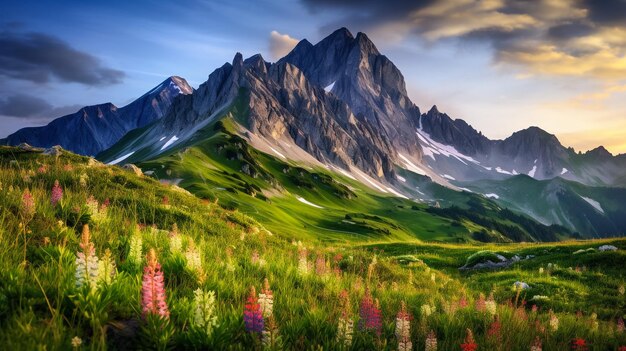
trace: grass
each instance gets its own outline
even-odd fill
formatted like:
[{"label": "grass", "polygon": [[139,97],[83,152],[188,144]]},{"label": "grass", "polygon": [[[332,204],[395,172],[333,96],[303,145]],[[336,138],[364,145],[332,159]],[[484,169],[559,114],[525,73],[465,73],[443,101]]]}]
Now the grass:
[{"label": "grass", "polygon": [[[248,212],[258,203],[256,220],[233,207],[241,194],[211,188],[210,182],[180,185],[199,191],[199,198],[179,188],[116,167],[106,166],[66,152],[58,157],[0,147],[0,334],[0,343],[10,350],[55,349],[261,349],[326,350],[343,349],[337,342],[338,320],[345,317],[355,321],[353,339],[346,349],[397,349],[396,316],[404,301],[412,318],[409,336],[415,350],[423,350],[427,334],[432,330],[438,339],[439,350],[458,350],[470,328],[480,349],[527,350],[538,336],[545,350],[566,350],[573,338],[583,338],[596,350],[615,350],[626,343],[626,335],[616,332],[616,321],[626,313],[625,296],[619,292],[624,283],[625,240],[581,241],[538,244],[496,244],[428,242],[439,237],[438,229],[451,221],[424,213],[411,228],[398,219],[416,211],[395,199],[377,199],[347,183],[364,205],[337,212],[347,200],[326,195],[337,187],[330,183],[324,193],[313,188],[297,194],[325,208],[315,209],[287,195],[270,198],[271,203],[249,195]],[[246,331],[243,313],[251,285],[261,292],[265,278],[273,292],[273,314],[265,319],[265,329],[274,324],[272,341],[264,344],[268,337]],[[77,287],[78,258],[84,225],[89,227],[95,255],[104,260],[107,250],[115,266],[115,277],[107,282],[100,272],[96,282]],[[169,318],[142,312],[142,288],[152,263],[146,256],[153,249],[162,268]],[[534,257],[499,271],[458,271],[470,256],[484,250]],[[368,293],[378,302],[382,320],[372,331],[359,329],[359,309]],[[222,171],[234,172],[194,149],[181,158],[170,156],[163,173],[179,162],[194,164],[209,162],[215,178]],[[500,328],[497,334],[489,333],[496,319],[476,301],[493,293]],[[620,247],[618,252],[597,252],[573,255],[577,250],[607,243]],[[213,303],[199,304],[195,291],[216,293]],[[197,324],[195,315],[200,312],[215,316],[215,324]],[[50,202],[55,180],[64,193],[57,204]],[[377,201],[385,201],[400,213],[367,207]],[[243,186],[232,173],[223,177],[224,187]],[[516,280],[527,282],[532,289],[521,292],[511,290]],[[23,202],[27,188],[35,203],[32,213]],[[550,330],[550,308],[560,321],[558,330]],[[549,298],[530,301],[534,295],[544,295]],[[320,223],[332,230],[314,228]],[[305,222],[310,228],[295,227]],[[274,218],[284,212],[286,219]],[[270,162],[261,164],[267,171]],[[386,228],[391,234],[380,234]]]}]

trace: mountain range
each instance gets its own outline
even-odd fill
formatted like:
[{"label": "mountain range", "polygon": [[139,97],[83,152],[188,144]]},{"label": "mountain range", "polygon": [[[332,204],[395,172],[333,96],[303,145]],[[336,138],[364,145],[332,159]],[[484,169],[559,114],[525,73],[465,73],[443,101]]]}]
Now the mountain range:
[{"label": "mountain range", "polygon": [[[505,209],[532,219],[544,226],[559,225],[566,232],[584,237],[625,235],[626,228],[626,155],[612,156],[603,146],[582,154],[563,146],[555,136],[537,127],[521,130],[503,140],[491,140],[463,120],[452,118],[434,106],[424,114],[408,96],[403,75],[363,32],[354,35],[344,27],[315,44],[303,39],[284,57],[271,64],[258,54],[245,59],[238,52],[233,60],[212,72],[207,81],[194,90],[182,78],[172,77],[125,107],[118,108],[111,104],[86,107],[74,114],[59,118],[44,127],[22,129],[2,141],[14,145],[24,142],[41,148],[57,145],[80,154],[91,155],[111,164],[136,163],[147,173],[162,180],[179,184],[193,192],[231,201],[242,208],[259,206],[258,200],[280,208],[282,199],[293,196],[310,211],[324,211],[341,201],[342,206],[366,197],[374,201],[390,197],[413,203],[459,210],[453,213],[434,210],[426,213],[458,218],[467,209],[513,218]],[[481,223],[481,218],[471,218],[477,226],[466,225],[468,232],[485,231],[494,238],[506,231],[497,225]],[[516,217],[514,221],[525,234],[512,240],[547,240],[522,219]],[[346,221],[339,225],[317,221],[315,225],[344,230]],[[314,195],[306,180],[321,188]],[[320,203],[305,200],[304,195],[316,196]],[[413,229],[410,218],[397,221]]]}]

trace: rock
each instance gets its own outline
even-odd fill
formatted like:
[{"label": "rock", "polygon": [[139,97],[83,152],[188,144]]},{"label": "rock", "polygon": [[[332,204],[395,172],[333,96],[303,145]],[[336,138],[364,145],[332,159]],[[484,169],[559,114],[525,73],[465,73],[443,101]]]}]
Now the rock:
[{"label": "rock", "polygon": [[513,284],[516,289],[527,290],[525,289],[530,289],[530,287],[527,283],[518,281],[517,281]]},{"label": "rock", "polygon": [[17,146],[20,150],[29,151],[34,151],[38,149],[34,147],[33,147],[27,143],[21,143]]},{"label": "rock", "polygon": [[136,175],[138,176],[142,176],[143,174],[142,170],[138,167],[133,164],[125,164],[123,167],[123,169],[131,171]]},{"label": "rock", "polygon": [[61,146],[57,145],[56,145],[54,146],[53,146],[44,150],[43,153],[43,154],[53,156],[59,156],[62,152],[63,150]]},{"label": "rock", "polygon": [[598,248],[599,251],[617,251],[618,249],[618,248],[612,245],[603,245]]}]

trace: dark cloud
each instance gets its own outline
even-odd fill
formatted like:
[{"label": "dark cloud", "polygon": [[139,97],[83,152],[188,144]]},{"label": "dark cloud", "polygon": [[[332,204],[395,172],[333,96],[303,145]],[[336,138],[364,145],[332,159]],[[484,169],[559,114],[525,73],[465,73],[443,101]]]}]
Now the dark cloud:
[{"label": "dark cloud", "polygon": [[575,22],[571,23],[560,24],[549,28],[547,33],[550,38],[558,40],[565,40],[589,35],[594,32],[594,28],[590,25],[586,23]]},{"label": "dark cloud", "polygon": [[613,25],[626,26],[626,0],[584,0],[584,5],[589,11],[589,16],[592,21],[604,24],[609,24]]},{"label": "dark cloud", "polygon": [[0,99],[0,115],[10,117],[16,117],[32,119],[51,118],[57,117],[73,113],[79,110],[81,106],[77,105],[71,105],[67,106],[55,107],[43,99],[35,96],[24,94],[16,94]]},{"label": "dark cloud", "polygon": [[92,86],[100,86],[121,83],[125,75],[122,71],[117,70],[103,66],[99,59],[89,54],[75,49],[59,39],[42,33],[19,33],[8,31],[0,32],[0,75],[15,79],[19,79],[39,83],[45,83],[54,79],[64,82],[72,82]]},{"label": "dark cloud", "polygon": [[34,96],[23,94],[16,94],[0,100],[0,115],[19,117],[34,117],[47,110],[51,110],[53,106],[43,99]]}]

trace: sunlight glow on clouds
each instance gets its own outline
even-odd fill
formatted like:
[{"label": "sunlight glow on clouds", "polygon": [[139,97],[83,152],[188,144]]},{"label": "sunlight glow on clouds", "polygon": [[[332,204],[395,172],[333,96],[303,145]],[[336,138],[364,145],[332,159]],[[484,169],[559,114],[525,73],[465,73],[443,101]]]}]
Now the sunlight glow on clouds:
[{"label": "sunlight glow on clouds", "polygon": [[274,30],[270,34],[269,48],[272,59],[276,60],[281,58],[291,51],[297,44],[298,40],[293,38],[287,34],[282,34]]}]

